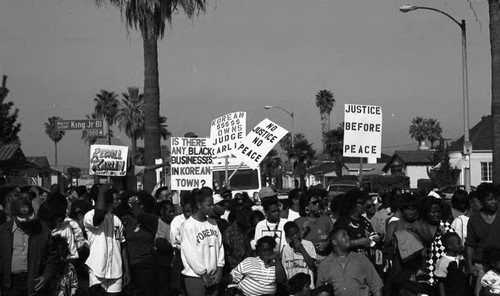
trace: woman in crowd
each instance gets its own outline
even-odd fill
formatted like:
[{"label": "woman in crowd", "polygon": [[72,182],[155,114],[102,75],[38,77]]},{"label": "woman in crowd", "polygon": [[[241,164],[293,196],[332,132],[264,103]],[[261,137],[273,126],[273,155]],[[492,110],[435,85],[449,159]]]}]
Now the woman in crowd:
[{"label": "woman in crowd", "polygon": [[271,236],[264,236],[257,241],[256,246],[256,257],[249,257],[244,260],[235,268],[231,272],[232,281],[237,284],[245,296],[275,295],[277,288],[277,283],[286,284],[287,279],[286,274],[278,254],[274,253],[274,250],[276,246],[276,242]]},{"label": "woman in crowd", "polygon": [[301,217],[295,220],[295,222],[299,227],[302,239],[312,242],[315,248],[316,253],[318,256],[318,261],[327,256],[330,252],[328,240],[328,236],[332,228],[330,221],[323,213],[320,205],[322,201],[315,191],[309,191],[302,194],[299,201]]},{"label": "woman in crowd", "polygon": [[421,203],[421,211],[424,228],[430,235],[432,238],[430,246],[426,251],[426,258],[427,272],[429,277],[428,282],[430,289],[430,295],[438,295],[437,284],[437,278],[435,275],[435,265],[444,253],[445,249],[441,241],[442,235],[450,231],[452,231],[451,224],[447,222],[447,217],[443,219],[443,206],[441,200],[431,196],[426,196]]},{"label": "woman in crowd", "polygon": [[156,209],[153,197],[144,191],[136,193],[129,201],[130,207],[126,204],[122,213],[117,213],[118,218],[128,221],[124,225],[124,233],[127,243],[133,285],[134,295],[142,295],[146,296],[153,295],[157,292],[157,285],[155,264],[154,241],[158,226],[158,216],[155,215]]},{"label": "woman in crowd", "polygon": [[186,289],[188,296],[196,296],[217,295],[219,286],[222,280],[223,267],[225,263],[222,236],[215,221],[208,217],[213,207],[213,190],[208,187],[204,187],[199,190],[194,190],[194,199],[192,205],[194,212],[190,218],[186,221],[182,227],[181,242],[181,253],[184,269],[182,272]]},{"label": "woman in crowd", "polygon": [[335,226],[346,230],[352,241],[351,242],[352,251],[364,254],[368,256],[372,241],[369,237],[374,232],[370,222],[362,216],[365,211],[365,203],[369,196],[365,193],[357,189],[350,190],[352,191],[347,192],[342,201],[342,207],[340,211],[340,218],[336,221]]},{"label": "woman in crowd", "polygon": [[464,190],[457,190],[453,195],[451,200],[452,206],[452,213],[455,218],[452,223],[451,226],[456,233],[458,234],[462,241],[464,245],[467,234],[467,226],[469,218],[473,211],[470,201],[469,194]]}]

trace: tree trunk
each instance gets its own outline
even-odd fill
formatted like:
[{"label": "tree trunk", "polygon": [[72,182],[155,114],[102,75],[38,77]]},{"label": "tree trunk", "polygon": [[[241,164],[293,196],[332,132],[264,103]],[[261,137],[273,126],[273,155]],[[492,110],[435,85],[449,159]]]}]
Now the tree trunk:
[{"label": "tree trunk", "polygon": [[325,136],[328,131],[328,114],[326,113],[322,113],[320,114],[321,118],[322,135],[323,153],[324,153],[326,149],[326,141]]},{"label": "tree trunk", "polygon": [[498,184],[500,183],[500,6],[498,0],[489,0],[490,39],[491,53],[491,71],[492,79],[491,83],[492,93],[491,108],[493,131],[493,183]]},{"label": "tree trunk", "polygon": [[55,145],[55,166],[59,165],[58,164],[58,158],[57,147],[57,143],[58,142],[54,141]]},{"label": "tree trunk", "polygon": [[[145,166],[151,166],[155,164],[155,159],[160,158],[160,142],[159,119],[159,94],[159,77],[158,66],[157,39],[151,34],[143,34],[144,60],[144,105],[145,127],[144,145],[145,145]],[[156,184],[156,174],[155,170],[145,170],[144,175],[144,189],[150,193]]]}]

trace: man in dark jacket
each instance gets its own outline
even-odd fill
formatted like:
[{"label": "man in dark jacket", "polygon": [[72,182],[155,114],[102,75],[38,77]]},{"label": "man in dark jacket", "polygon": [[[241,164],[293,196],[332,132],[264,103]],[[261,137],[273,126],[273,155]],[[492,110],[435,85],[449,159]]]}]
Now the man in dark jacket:
[{"label": "man in dark jacket", "polygon": [[27,295],[31,296],[43,294],[42,290],[55,274],[57,266],[57,254],[49,249],[49,244],[51,236],[51,232],[45,223],[35,218],[33,208],[30,202],[19,197],[12,202],[11,209],[12,220],[5,223],[0,226],[0,273],[2,296],[23,296]]}]

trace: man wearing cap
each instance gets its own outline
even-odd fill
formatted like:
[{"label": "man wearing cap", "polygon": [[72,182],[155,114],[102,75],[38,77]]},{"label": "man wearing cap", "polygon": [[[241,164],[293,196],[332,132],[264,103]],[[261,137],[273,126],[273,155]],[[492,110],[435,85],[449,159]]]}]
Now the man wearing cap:
[{"label": "man wearing cap", "polygon": [[57,268],[57,253],[49,247],[51,231],[44,222],[35,218],[34,211],[30,201],[19,197],[12,201],[11,208],[11,213],[12,219],[0,226],[0,270],[1,290],[3,296],[26,295],[43,295],[41,291],[54,276]]},{"label": "man wearing cap", "polygon": [[259,198],[261,199],[263,208],[266,216],[265,220],[261,221],[256,225],[254,239],[251,243],[253,249],[255,247],[255,243],[262,237],[266,236],[270,236],[275,239],[277,244],[276,247],[275,252],[281,252],[282,248],[286,243],[284,236],[284,225],[287,221],[286,219],[280,218],[280,213],[279,202],[277,197],[277,193],[270,187],[263,187],[259,192]]}]

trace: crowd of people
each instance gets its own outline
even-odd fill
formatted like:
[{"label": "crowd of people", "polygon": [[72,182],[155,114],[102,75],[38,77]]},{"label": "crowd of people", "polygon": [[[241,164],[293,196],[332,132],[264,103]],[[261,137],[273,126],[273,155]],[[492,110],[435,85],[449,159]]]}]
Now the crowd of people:
[{"label": "crowd of people", "polygon": [[428,194],[403,193],[399,188],[375,197],[357,189],[332,197],[321,187],[293,189],[284,200],[270,187],[263,187],[255,197],[223,189],[216,192],[206,187],[180,192],[180,204],[172,203],[173,193],[166,187],[159,188],[154,195],[144,191],[119,191],[107,184],[96,184],[89,190],[83,186],[72,188],[63,195],[57,185],[48,193],[31,186],[22,187],[6,186],[0,187],[0,271],[1,295],[55,295],[60,296],[81,295],[236,296],[285,295],[308,296],[345,296],[368,295],[380,296],[417,295],[443,296],[458,295],[500,295],[500,217],[496,217],[500,187],[484,182],[473,192],[457,191],[449,201],[434,190]]}]

